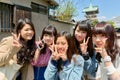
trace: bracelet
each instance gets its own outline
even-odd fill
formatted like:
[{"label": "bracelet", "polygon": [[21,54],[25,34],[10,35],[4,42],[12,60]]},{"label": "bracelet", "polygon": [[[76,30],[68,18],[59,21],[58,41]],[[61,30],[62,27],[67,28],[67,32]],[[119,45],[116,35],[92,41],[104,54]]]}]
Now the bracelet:
[{"label": "bracelet", "polygon": [[108,62],[111,61],[111,57],[109,56],[107,56],[104,58],[103,59],[104,62]]},{"label": "bracelet", "polygon": [[113,74],[116,70],[114,66],[113,65],[112,63],[110,66],[105,67],[105,68],[107,71],[107,75],[109,75]]}]

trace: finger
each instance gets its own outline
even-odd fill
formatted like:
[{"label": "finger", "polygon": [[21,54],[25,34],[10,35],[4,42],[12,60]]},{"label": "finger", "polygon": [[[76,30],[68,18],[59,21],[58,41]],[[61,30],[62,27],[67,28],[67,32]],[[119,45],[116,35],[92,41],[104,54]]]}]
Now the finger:
[{"label": "finger", "polygon": [[102,48],[95,48],[96,52],[100,52],[101,53],[102,52]]},{"label": "finger", "polygon": [[13,39],[15,39],[15,35],[12,31],[11,35],[12,33]]},{"label": "finger", "polygon": [[55,45],[54,44],[55,48],[55,52],[58,53],[57,50],[57,46]]},{"label": "finger", "polygon": [[20,38],[20,34],[19,32],[17,39],[19,42]]},{"label": "finger", "polygon": [[52,52],[53,53],[54,52],[53,48],[49,47],[49,48]]},{"label": "finger", "polygon": [[39,42],[41,40],[39,36],[38,39]]},{"label": "finger", "polygon": [[88,44],[90,37],[88,37],[86,43],[87,44]]},{"label": "finger", "polygon": [[103,40],[104,44],[108,38],[104,38]]},{"label": "finger", "polygon": [[85,39],[84,37],[83,43],[85,43]]}]

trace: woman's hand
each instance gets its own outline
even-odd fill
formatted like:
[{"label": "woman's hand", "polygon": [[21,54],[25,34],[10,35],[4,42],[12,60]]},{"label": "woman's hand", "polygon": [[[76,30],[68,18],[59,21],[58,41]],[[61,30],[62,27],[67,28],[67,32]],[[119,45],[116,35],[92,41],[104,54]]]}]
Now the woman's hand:
[{"label": "woman's hand", "polygon": [[17,34],[13,33],[12,32],[13,40],[12,46],[13,44],[13,46],[18,48],[22,47],[22,44],[20,42],[20,32],[17,37]]},{"label": "woman's hand", "polygon": [[68,60],[67,59],[67,54],[66,53],[63,53],[59,54],[60,58],[64,61]]},{"label": "woman's hand", "polygon": [[106,38],[102,40],[102,44],[103,43],[101,47],[97,47],[95,48],[96,52],[100,53],[100,54],[102,57],[103,58],[107,56],[108,56],[107,52],[105,48],[106,45],[105,45],[107,38]]},{"label": "woman's hand", "polygon": [[49,50],[50,49],[52,53],[51,57],[52,55],[52,59],[56,61],[60,59],[59,55],[57,51],[56,45],[55,45],[53,41],[53,44],[49,46]]},{"label": "woman's hand", "polygon": [[88,45],[87,45],[90,37],[88,37],[85,43],[85,39],[84,38],[83,43],[80,44],[80,47],[82,54],[86,54]]},{"label": "woman's hand", "polygon": [[40,50],[44,48],[45,44],[44,40],[41,40],[39,36],[39,40],[36,42],[37,44],[38,49]]}]

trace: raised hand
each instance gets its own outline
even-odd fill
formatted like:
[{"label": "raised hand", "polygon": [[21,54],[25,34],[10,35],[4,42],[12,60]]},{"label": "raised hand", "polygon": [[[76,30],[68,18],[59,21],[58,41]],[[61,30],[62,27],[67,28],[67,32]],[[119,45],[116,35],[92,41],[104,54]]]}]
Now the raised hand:
[{"label": "raised hand", "polygon": [[57,61],[58,60],[60,59],[59,54],[58,54],[56,45],[54,43],[54,41],[52,45],[51,44],[49,48],[52,52],[52,59]]},{"label": "raised hand", "polygon": [[13,33],[11,33],[13,37],[13,41],[12,45],[15,47],[19,47],[18,48],[22,47],[22,44],[20,42],[20,32],[17,37],[17,34]]},{"label": "raised hand", "polygon": [[36,43],[37,43],[37,46],[39,50],[43,49],[45,45],[45,41],[40,39],[40,36],[39,39]]},{"label": "raised hand", "polygon": [[80,44],[80,46],[82,54],[86,54],[88,45],[87,45],[90,37],[88,37],[85,43],[85,39],[84,38],[83,43]]},{"label": "raised hand", "polygon": [[65,53],[61,53],[63,54],[59,54],[59,57],[64,61],[68,60],[67,59],[67,54]]},{"label": "raised hand", "polygon": [[62,60],[65,61],[67,60],[67,54],[68,46],[66,46],[61,49],[63,50],[60,50],[59,55]]},{"label": "raised hand", "polygon": [[103,45],[102,43],[102,46],[99,46],[95,47],[96,52],[100,53],[102,57],[104,57],[108,55],[106,49],[105,50],[105,45],[107,38],[104,38],[102,41]]}]

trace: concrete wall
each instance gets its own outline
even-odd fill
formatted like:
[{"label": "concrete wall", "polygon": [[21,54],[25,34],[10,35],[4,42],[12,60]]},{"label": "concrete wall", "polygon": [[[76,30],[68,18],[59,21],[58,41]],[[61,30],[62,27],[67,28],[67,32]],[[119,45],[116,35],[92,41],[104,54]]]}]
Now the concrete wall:
[{"label": "concrete wall", "polygon": [[73,31],[73,28],[74,24],[69,23],[55,20],[49,19],[49,24],[50,24],[56,27],[56,28],[58,32],[63,31],[67,31],[71,32],[72,35]]},{"label": "concrete wall", "polygon": [[[48,18],[48,14],[46,15],[39,13],[32,12],[31,15],[32,18],[31,18],[36,30],[36,37],[38,37],[41,33],[42,29],[49,24],[48,21],[49,23]],[[0,0],[0,2],[2,2],[11,4],[15,5],[13,4],[22,6],[26,7],[31,8],[31,2],[32,2],[43,5],[47,7],[48,7],[48,4],[43,0]],[[4,37],[10,35],[10,32],[0,32],[0,40]]]},{"label": "concrete wall", "polygon": [[[57,20],[48,19],[48,14],[46,15],[39,13],[34,12],[30,13],[32,14],[31,18],[32,16],[32,21],[35,27],[36,32],[36,36],[37,40],[39,35],[40,37],[43,29],[43,28],[49,24],[50,24],[56,27],[58,31],[59,32],[64,30],[69,31],[72,33],[73,32],[72,29],[74,25],[66,22],[56,21]],[[7,4],[7,1],[11,3],[9,4],[14,4],[23,6],[31,8],[31,2],[32,2],[46,6],[48,6],[48,4],[43,0],[7,0],[6,2]],[[0,32],[0,40],[4,37],[12,34],[9,32]],[[0,0],[0,1],[4,1],[5,0]]]},{"label": "concrete wall", "polygon": [[36,13],[32,12],[32,21],[35,27],[36,33],[36,38],[41,35],[42,31],[43,28],[49,24],[48,21],[48,16],[38,13]]}]

